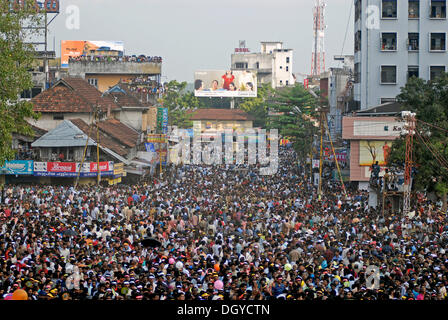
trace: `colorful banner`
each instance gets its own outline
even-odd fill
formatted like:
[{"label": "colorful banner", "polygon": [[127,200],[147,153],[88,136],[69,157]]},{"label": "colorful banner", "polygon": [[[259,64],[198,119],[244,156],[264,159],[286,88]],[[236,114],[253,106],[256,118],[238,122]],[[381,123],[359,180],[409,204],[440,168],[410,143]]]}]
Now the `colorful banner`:
[{"label": "colorful banner", "polygon": [[255,73],[248,70],[239,70],[235,71],[225,70],[209,70],[207,71],[199,71],[195,72],[195,79],[194,88],[196,97],[257,97],[257,76]]},{"label": "colorful banner", "polygon": [[[87,162],[83,164],[82,169],[80,163],[68,162],[34,162],[34,175],[37,176],[62,177],[77,177],[79,173],[80,177],[93,177],[97,176],[97,162]],[[114,166],[113,162],[100,162],[101,176],[114,176]]]},{"label": "colorful banner", "polygon": [[61,43],[61,68],[68,68],[69,64],[69,57],[76,58],[82,56],[87,56],[93,52],[95,56],[95,51],[105,48],[109,50],[115,51],[124,52],[124,41],[78,41],[63,40]]},{"label": "colorful banner", "polygon": [[148,134],[147,137],[147,142],[150,143],[166,143],[166,136],[162,134]]},{"label": "colorful banner", "polygon": [[366,141],[362,140],[364,141],[360,141],[360,166],[370,166],[378,161],[379,166],[386,166],[388,157],[391,151],[392,141]]},{"label": "colorful banner", "polygon": [[157,131],[162,133],[163,134],[167,134],[168,132],[168,108],[159,107],[157,110]]},{"label": "colorful banner", "polygon": [[0,168],[0,174],[13,175],[32,175],[33,173],[34,166],[33,161],[23,160],[14,160],[12,161],[6,161],[4,165]]}]

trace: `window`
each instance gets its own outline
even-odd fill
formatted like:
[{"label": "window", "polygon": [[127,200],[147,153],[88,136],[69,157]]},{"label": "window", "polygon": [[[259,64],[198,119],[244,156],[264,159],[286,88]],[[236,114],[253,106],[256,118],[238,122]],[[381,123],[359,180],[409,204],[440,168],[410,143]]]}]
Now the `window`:
[{"label": "window", "polygon": [[430,50],[433,51],[445,51],[446,49],[446,33],[431,33],[430,37],[431,39]]},{"label": "window", "polygon": [[360,30],[356,32],[355,37],[355,42],[354,40],[355,48],[355,52],[359,52],[361,49],[361,32]]},{"label": "window", "polygon": [[289,67],[287,65],[286,67],[286,71],[288,72],[289,71]]},{"label": "window", "polygon": [[256,69],[259,69],[259,62],[256,62]]},{"label": "window", "polygon": [[64,115],[62,114],[54,114],[53,116],[53,120],[64,120]]},{"label": "window", "polygon": [[445,72],[445,66],[431,66],[430,69],[430,79],[431,81],[436,79],[438,77],[444,72]]},{"label": "window", "polygon": [[420,9],[419,11],[420,5],[420,1],[418,0],[409,0],[408,5],[408,18],[411,19],[418,19],[419,17]]},{"label": "window", "polygon": [[409,33],[408,36],[408,50],[411,51],[418,51],[419,49],[419,33]]},{"label": "window", "polygon": [[289,81],[287,79],[286,81],[286,85],[289,85]]},{"label": "window", "polygon": [[357,0],[355,3],[355,22],[356,22],[360,19],[362,11],[362,0]]},{"label": "window", "polygon": [[280,69],[282,69],[282,66],[280,66]]},{"label": "window", "polygon": [[408,72],[407,77],[408,81],[411,77],[415,77],[418,78],[419,76],[419,67],[417,66],[408,66]]},{"label": "window", "polygon": [[395,66],[381,66],[381,84],[396,84],[396,75],[397,67]]},{"label": "window", "polygon": [[238,62],[236,63],[235,64],[235,68],[238,69],[248,69],[248,63],[246,62]]},{"label": "window", "polygon": [[430,18],[437,19],[445,19],[446,17],[446,0],[431,0],[431,9]]},{"label": "window", "polygon": [[[392,102],[396,102],[396,98],[381,98],[380,103],[383,104]],[[385,131],[388,131],[388,126],[386,126],[384,127]]]},{"label": "window", "polygon": [[290,57],[286,57],[286,63],[289,63],[290,61]]},{"label": "window", "polygon": [[89,84],[93,86],[98,87],[98,80],[95,78],[89,78],[88,81]]},{"label": "window", "polygon": [[395,33],[382,33],[382,41],[381,50],[384,51],[396,51],[397,49],[397,34]]},{"label": "window", "polygon": [[356,83],[360,83],[361,81],[361,76],[360,63],[355,63],[354,68],[354,82]]},{"label": "window", "polygon": [[31,90],[26,90],[22,91],[21,95],[21,99],[31,99],[32,97],[32,95]]},{"label": "window", "polygon": [[283,83],[282,79],[281,81],[280,79],[280,85],[284,84]]},{"label": "window", "polygon": [[397,1],[395,0],[382,0],[382,18],[397,18]]}]

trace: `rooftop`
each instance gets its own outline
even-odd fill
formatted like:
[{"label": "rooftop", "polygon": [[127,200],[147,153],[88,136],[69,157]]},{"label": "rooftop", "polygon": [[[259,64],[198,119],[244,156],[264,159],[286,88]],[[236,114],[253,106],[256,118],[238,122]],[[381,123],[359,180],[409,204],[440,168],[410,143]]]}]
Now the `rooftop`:
[{"label": "rooftop", "polygon": [[65,112],[70,113],[88,113],[92,112],[95,105],[98,105],[103,112],[107,112],[110,107],[111,112],[120,108],[110,97],[104,96],[103,98],[101,92],[85,80],[80,78],[66,78],[57,82],[55,85],[39,94],[31,100],[33,104],[33,110],[37,112],[50,113],[61,113]]}]

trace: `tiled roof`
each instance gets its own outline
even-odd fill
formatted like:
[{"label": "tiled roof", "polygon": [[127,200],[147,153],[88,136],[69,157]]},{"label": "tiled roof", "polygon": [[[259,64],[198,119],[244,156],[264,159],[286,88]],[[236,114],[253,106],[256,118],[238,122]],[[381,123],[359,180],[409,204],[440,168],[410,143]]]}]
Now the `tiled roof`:
[{"label": "tiled roof", "polygon": [[[99,135],[99,143],[101,147],[104,147],[109,149],[121,156],[125,156],[128,152],[122,145],[106,135],[100,130]],[[89,135],[89,125],[81,119],[72,119],[68,121],[73,123],[77,127],[86,134]],[[97,142],[96,128],[92,127],[90,134],[90,138]]]},{"label": "tiled roof", "polygon": [[37,112],[50,113],[88,113],[93,110],[93,106],[97,105],[100,106],[101,110],[106,113],[109,107],[111,111],[118,109],[120,108],[109,96],[101,97],[102,93],[93,86],[89,84],[86,80],[79,78],[66,78],[59,81],[52,87],[44,91],[32,99],[33,106],[33,110]]},{"label": "tiled roof", "polygon": [[254,118],[242,110],[236,109],[198,109],[193,112],[187,112],[189,113],[193,113],[193,116],[189,119],[194,120],[210,120],[233,121],[253,121]]},{"label": "tiled roof", "polygon": [[118,105],[122,107],[137,107],[142,106],[142,105],[139,100],[132,96],[128,94],[126,94],[119,92],[112,92],[114,93],[110,93],[111,98],[115,100],[113,101]]},{"label": "tiled roof", "polygon": [[137,145],[139,137],[139,133],[121,122],[115,119],[109,119],[104,121],[99,122],[98,125],[101,131],[102,131],[111,137],[117,140],[126,146],[130,148],[134,147]]}]

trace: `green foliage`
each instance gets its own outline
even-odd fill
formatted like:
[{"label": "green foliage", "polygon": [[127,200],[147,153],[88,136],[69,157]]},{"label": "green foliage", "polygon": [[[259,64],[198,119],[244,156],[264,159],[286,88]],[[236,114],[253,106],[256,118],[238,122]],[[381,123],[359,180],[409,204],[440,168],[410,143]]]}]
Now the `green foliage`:
[{"label": "green foliage", "polygon": [[[448,74],[445,74],[433,81],[427,81],[417,78],[411,78],[407,84],[396,99],[403,104],[402,110],[408,110],[417,113],[417,119],[444,129],[444,130],[435,128],[417,121],[417,130],[429,146],[437,151],[443,158],[448,160]],[[414,138],[414,145],[413,156],[418,172],[415,178],[415,187],[420,190],[435,191],[442,195],[447,193],[448,189],[448,168],[440,163],[433,154],[416,135]],[[405,155],[405,139],[402,138],[394,142],[390,159],[391,163],[404,165]]]},{"label": "green foliage", "polygon": [[267,124],[268,112],[268,99],[274,94],[274,90],[272,88],[269,84],[263,84],[257,91],[257,98],[243,98],[241,102],[239,103],[238,108],[243,110],[255,118],[254,127],[258,127],[265,128]]},{"label": "green foliage", "polygon": [[163,97],[159,102],[165,107],[168,108],[169,116],[169,126],[176,126],[180,128],[190,128],[192,125],[192,121],[190,120],[191,114],[188,113],[188,111],[199,107],[200,103],[197,97],[194,96],[194,93],[190,92],[185,92],[187,82],[180,82],[173,80],[168,83],[166,87],[166,91]]},{"label": "green foliage", "polygon": [[26,34],[21,27],[28,23],[37,23],[40,18],[35,12],[30,2],[23,7],[14,11],[10,10],[9,1],[0,1],[0,10],[2,14],[0,17],[0,112],[2,116],[0,119],[0,165],[4,165],[4,161],[14,158],[15,152],[12,148],[12,133],[18,133],[31,136],[33,132],[26,119],[38,119],[38,114],[34,113],[32,103],[25,101],[20,101],[20,95],[24,90],[28,90],[32,88],[32,78],[28,70],[32,64],[34,56],[34,50],[31,45],[25,44],[25,40],[29,35],[29,30]]},{"label": "green foliage", "polygon": [[288,137],[292,140],[295,149],[302,161],[311,153],[314,134],[319,130],[314,125],[313,120],[318,118],[316,108],[318,105],[318,100],[312,95],[300,84],[297,84],[293,87],[289,87],[276,90],[268,107],[271,112],[278,115],[269,116],[268,129],[278,129],[281,136]]}]

